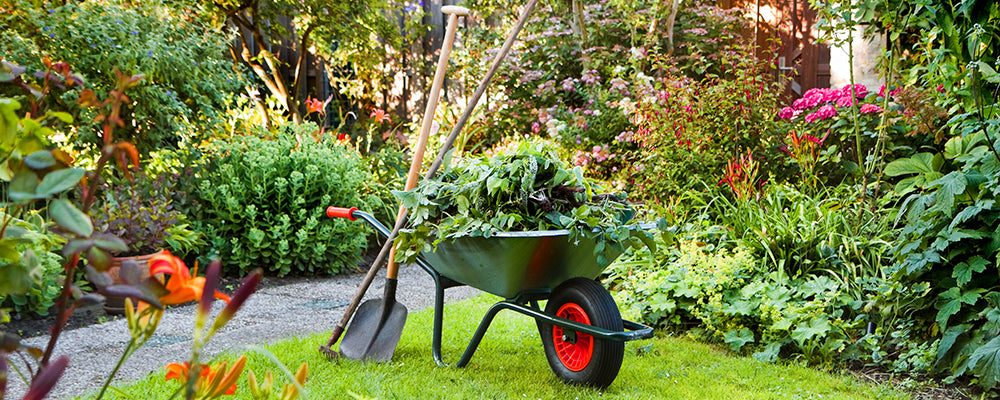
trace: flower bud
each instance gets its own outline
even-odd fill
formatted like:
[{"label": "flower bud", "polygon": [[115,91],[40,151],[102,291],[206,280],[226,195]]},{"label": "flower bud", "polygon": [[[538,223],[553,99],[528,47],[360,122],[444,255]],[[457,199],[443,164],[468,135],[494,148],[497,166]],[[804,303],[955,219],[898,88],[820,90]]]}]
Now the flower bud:
[{"label": "flower bud", "polygon": [[229,303],[217,318],[212,328],[213,331],[219,329],[231,320],[237,311],[241,308],[243,304],[251,294],[255,292],[262,279],[262,270],[256,269],[245,278],[243,283],[232,296]]},{"label": "flower bud", "polygon": [[210,264],[208,269],[206,272],[206,279],[199,303],[199,312],[206,315],[210,312],[216,290],[219,284],[220,276],[221,262],[218,260],[213,260]]}]

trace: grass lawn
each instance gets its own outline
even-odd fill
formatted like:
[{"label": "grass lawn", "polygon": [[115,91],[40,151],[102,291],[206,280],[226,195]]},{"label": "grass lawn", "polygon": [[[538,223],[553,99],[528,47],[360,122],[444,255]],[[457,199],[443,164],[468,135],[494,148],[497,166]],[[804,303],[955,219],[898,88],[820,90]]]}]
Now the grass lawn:
[{"label": "grass lawn", "polygon": [[[622,370],[614,383],[604,391],[566,385],[550,371],[533,321],[517,313],[506,311],[499,314],[467,368],[436,367],[431,355],[432,309],[409,315],[402,339],[390,364],[363,363],[347,360],[330,362],[316,350],[329,338],[329,333],[291,339],[265,347],[293,372],[304,361],[311,367],[306,387],[311,399],[680,399],[909,399],[908,394],[885,387],[860,383],[850,376],[831,374],[800,366],[762,363],[747,357],[736,357],[724,350],[684,338],[664,337],[628,343]],[[446,361],[456,361],[486,310],[497,298],[487,294],[464,302],[447,305],[445,314],[444,347]],[[161,371],[131,386],[119,388],[129,397],[112,395],[107,398],[166,399],[177,389],[177,381],[165,382]],[[277,387],[289,380],[268,354],[250,351],[246,368],[260,376],[267,370],[274,370]],[[251,399],[245,372],[236,395],[225,399]]]}]

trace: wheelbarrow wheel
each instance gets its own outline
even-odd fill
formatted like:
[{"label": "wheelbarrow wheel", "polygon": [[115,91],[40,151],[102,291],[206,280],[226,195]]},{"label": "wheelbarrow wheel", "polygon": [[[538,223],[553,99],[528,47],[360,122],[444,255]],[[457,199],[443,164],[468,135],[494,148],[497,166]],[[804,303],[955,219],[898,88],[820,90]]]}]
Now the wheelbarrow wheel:
[{"label": "wheelbarrow wheel", "polygon": [[[548,363],[556,375],[569,383],[602,388],[609,386],[617,376],[623,360],[624,352],[624,343],[597,339],[586,333],[576,332],[540,321],[539,328]],[[607,290],[596,281],[584,278],[573,278],[561,284],[555,289],[545,308],[547,314],[617,332],[623,331],[623,323],[615,301]]]}]

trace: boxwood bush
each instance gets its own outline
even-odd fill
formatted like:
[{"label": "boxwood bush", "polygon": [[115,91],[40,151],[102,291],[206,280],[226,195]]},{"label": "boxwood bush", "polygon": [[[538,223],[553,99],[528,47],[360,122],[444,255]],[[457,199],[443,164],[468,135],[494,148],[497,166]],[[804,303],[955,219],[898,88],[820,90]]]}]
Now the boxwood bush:
[{"label": "boxwood bush", "polygon": [[314,124],[280,126],[276,132],[262,132],[258,135],[236,136],[226,142],[216,143],[217,148],[208,154],[195,179],[198,216],[191,217],[201,225],[197,227],[207,235],[211,254],[221,257],[228,272],[237,272],[241,275],[251,268],[260,267],[279,276],[291,273],[310,274],[337,273],[357,262],[366,244],[366,233],[371,231],[361,223],[325,217],[325,208],[331,205],[366,208],[370,196],[364,194],[370,175],[359,154],[328,135],[319,133]]}]

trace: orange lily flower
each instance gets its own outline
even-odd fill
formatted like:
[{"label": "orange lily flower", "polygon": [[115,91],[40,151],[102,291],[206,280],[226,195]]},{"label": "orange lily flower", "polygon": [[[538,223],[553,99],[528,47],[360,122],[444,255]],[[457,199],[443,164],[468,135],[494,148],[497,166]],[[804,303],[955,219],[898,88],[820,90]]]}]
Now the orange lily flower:
[{"label": "orange lily flower", "polygon": [[[159,299],[163,305],[176,305],[200,299],[204,290],[205,278],[197,276],[197,266],[193,274],[188,269],[182,260],[174,256],[166,250],[155,256],[150,260],[150,274],[153,275],[162,273],[170,275],[165,287],[170,292]],[[214,298],[229,302],[229,296],[215,290]]]},{"label": "orange lily flower", "polygon": [[[246,362],[246,356],[241,356],[231,367],[224,361],[212,368],[203,363],[199,369],[199,375],[195,384],[196,390],[200,397],[211,398],[217,398],[222,396],[235,394],[237,388],[236,382],[243,370]],[[165,367],[167,371],[165,376],[165,380],[177,379],[182,382],[186,382],[189,378],[190,374],[190,365],[187,361],[183,363],[171,363]]]}]

